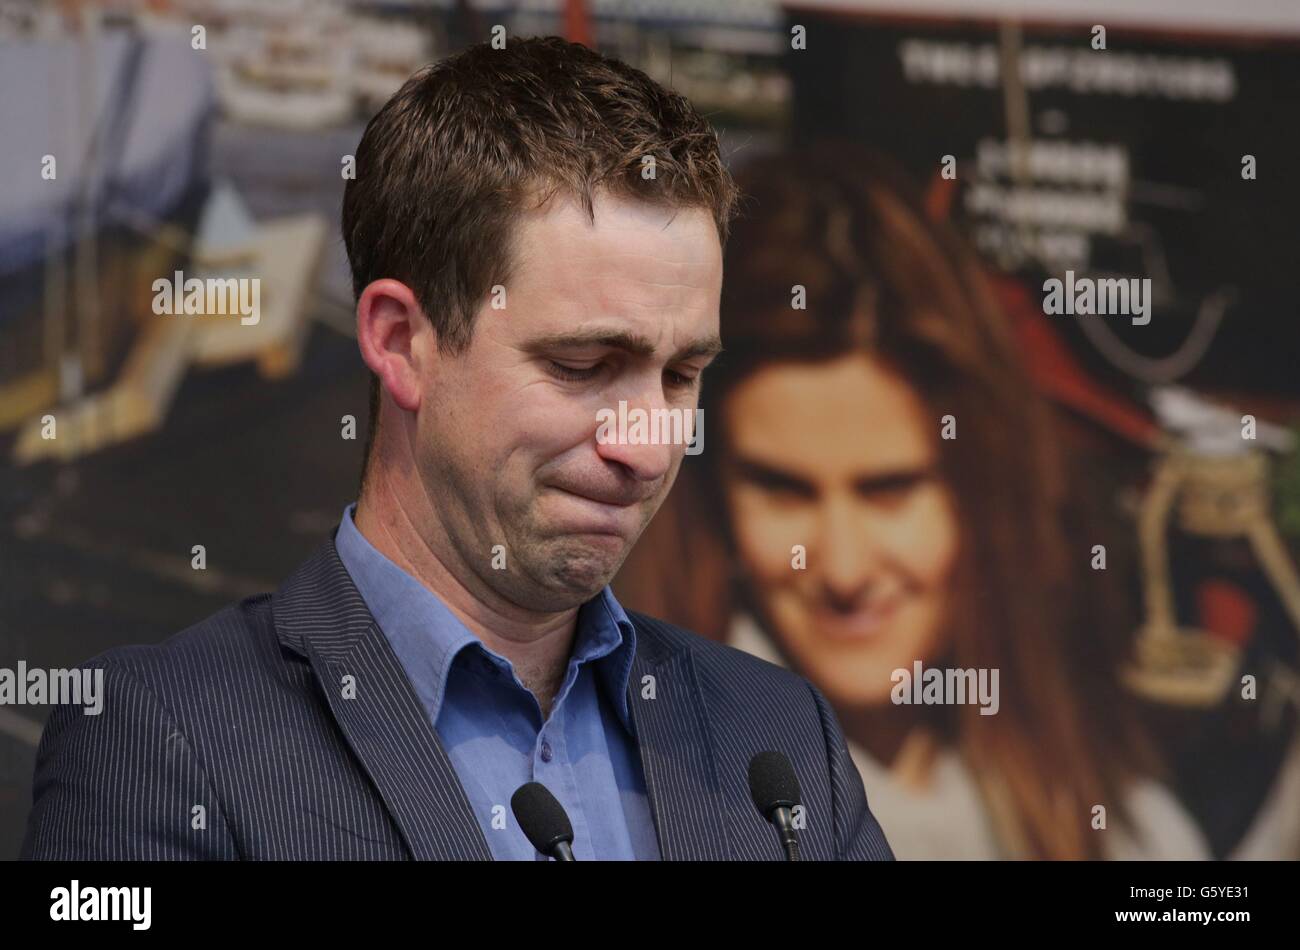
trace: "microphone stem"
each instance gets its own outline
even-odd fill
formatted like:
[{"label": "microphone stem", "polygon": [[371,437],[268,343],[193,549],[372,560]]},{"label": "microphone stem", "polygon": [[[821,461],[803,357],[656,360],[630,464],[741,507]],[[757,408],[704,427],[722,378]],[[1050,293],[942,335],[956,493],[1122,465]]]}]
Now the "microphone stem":
[{"label": "microphone stem", "polygon": [[791,810],[785,807],[778,807],[773,813],[772,820],[777,830],[788,861],[796,862],[800,860],[799,848],[797,835],[793,826]]},{"label": "microphone stem", "polygon": [[575,858],[569,843],[565,841],[558,841],[553,848],[553,859],[559,862],[575,862]]}]

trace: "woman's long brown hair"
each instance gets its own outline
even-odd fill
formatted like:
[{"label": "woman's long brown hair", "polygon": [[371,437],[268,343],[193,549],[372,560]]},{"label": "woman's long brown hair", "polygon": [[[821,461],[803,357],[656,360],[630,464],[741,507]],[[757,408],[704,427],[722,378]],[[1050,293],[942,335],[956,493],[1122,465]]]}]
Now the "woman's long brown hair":
[{"label": "woman's long brown hair", "polygon": [[[1105,805],[1109,824],[1127,824],[1122,791],[1148,752],[1109,669],[1096,670],[1120,654],[1086,649],[1095,668],[1082,671],[1070,638],[1114,639],[1113,632],[1079,628],[1097,619],[1077,578],[1088,569],[1089,544],[1077,540],[1067,553],[1064,528],[1068,481],[1052,431],[1051,409],[1032,387],[1013,336],[972,253],[951,227],[927,217],[919,194],[879,157],[846,143],[824,143],[796,154],[757,159],[736,176],[745,197],[726,252],[721,334],[726,351],[705,376],[705,452],[685,463],[673,492],[620,573],[618,593],[630,605],[721,640],[734,609],[747,597],[728,566],[735,558],[720,493],[718,458],[728,450],[720,406],[737,383],[762,365],[791,361],[819,362],[857,351],[882,360],[909,380],[937,420],[947,413],[957,418],[958,438],[939,441],[942,474],[956,497],[961,539],[944,655],[930,665],[999,669],[1001,706],[997,716],[979,716],[977,706],[942,707],[948,734],[978,779],[1004,848],[1015,857],[1099,858],[1103,833],[1092,830],[1093,806]],[[792,286],[806,287],[807,310],[791,309]]]}]

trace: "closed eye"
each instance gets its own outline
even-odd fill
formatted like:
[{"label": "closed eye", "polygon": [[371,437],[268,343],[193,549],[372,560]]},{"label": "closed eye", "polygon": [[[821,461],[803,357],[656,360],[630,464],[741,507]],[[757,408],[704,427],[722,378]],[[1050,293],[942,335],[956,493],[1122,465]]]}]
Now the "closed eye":
[{"label": "closed eye", "polygon": [[[572,382],[589,381],[598,375],[602,367],[603,363],[597,363],[589,367],[578,367],[572,366],[552,360],[546,360],[546,368],[548,373],[559,379]],[[664,375],[669,385],[682,389],[691,389],[696,383],[699,376],[687,376],[677,371],[667,370]]]},{"label": "closed eye", "polygon": [[812,500],[817,497],[818,491],[816,486],[805,480],[795,476],[761,464],[744,459],[738,459],[734,461],[739,477],[769,494],[794,499]]},{"label": "closed eye", "polygon": [[935,477],[935,473],[927,469],[919,469],[885,473],[862,479],[857,484],[857,489],[863,496],[884,501],[901,499],[918,487]]},{"label": "closed eye", "polygon": [[602,365],[598,363],[590,367],[573,367],[548,359],[546,368],[549,373],[559,379],[575,382],[590,380],[596,376]]}]

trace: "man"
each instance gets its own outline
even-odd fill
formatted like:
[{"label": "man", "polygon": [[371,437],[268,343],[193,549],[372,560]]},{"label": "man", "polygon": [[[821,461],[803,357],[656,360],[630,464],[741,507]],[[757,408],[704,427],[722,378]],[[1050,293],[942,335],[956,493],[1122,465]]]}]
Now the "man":
[{"label": "man", "polygon": [[511,812],[511,794],[529,780],[546,785],[570,816],[576,859],[782,859],[778,835],[751,803],[746,768],[758,751],[788,755],[802,789],[800,844],[805,859],[892,858],[827,701],[801,677],[621,607],[607,585],[673,484],[687,446],[601,435],[606,410],[693,412],[706,365],[717,355],[722,247],[737,197],[711,129],[687,102],[634,69],[552,37],[472,48],[414,76],[367,126],[343,202],[343,231],[355,283],[358,347],[372,374],[371,436],[359,499],[332,536],[276,593],[245,599],[158,646],[115,649],[90,664],[105,669],[106,710],[96,718],[56,709],[41,744],[25,855],[43,858],[223,858],[538,859]]}]

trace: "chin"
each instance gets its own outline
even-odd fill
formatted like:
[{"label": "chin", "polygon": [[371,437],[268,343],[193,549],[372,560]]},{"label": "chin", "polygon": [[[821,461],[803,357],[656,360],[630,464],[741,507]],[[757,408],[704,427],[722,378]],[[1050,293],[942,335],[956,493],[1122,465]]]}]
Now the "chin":
[{"label": "chin", "polygon": [[807,630],[796,642],[787,640],[790,648],[787,652],[800,671],[822,690],[837,708],[853,708],[888,704],[893,686],[892,677],[895,670],[904,668],[910,671],[914,660],[922,655],[908,648],[905,638],[895,636],[861,643],[846,643],[820,637]]},{"label": "chin", "polygon": [[891,676],[895,667],[885,669],[883,665],[874,662],[867,666],[845,665],[841,664],[821,666],[814,662],[804,669],[804,674],[823,692],[834,707],[841,709],[853,709],[883,705],[890,702]]},{"label": "chin", "polygon": [[582,541],[567,541],[551,560],[545,573],[553,579],[557,586],[576,595],[584,595],[584,601],[594,596],[610,582],[621,566],[626,555],[626,549],[621,539],[606,535],[602,537],[616,543],[617,552],[595,549]]},{"label": "chin", "polygon": [[861,710],[877,708],[892,704],[889,689],[866,689],[861,682],[839,684],[818,684],[827,697],[832,706],[841,710]]}]

